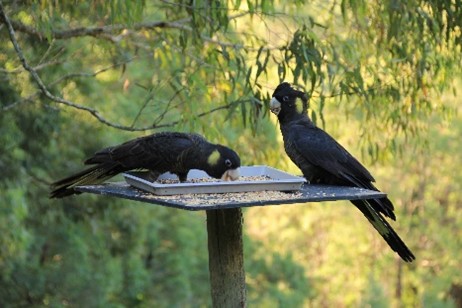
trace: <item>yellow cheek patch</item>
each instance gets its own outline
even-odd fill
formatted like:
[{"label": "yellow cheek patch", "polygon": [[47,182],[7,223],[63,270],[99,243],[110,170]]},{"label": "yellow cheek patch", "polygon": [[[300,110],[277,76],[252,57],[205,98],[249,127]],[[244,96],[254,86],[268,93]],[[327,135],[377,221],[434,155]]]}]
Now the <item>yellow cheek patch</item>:
[{"label": "yellow cheek patch", "polygon": [[297,113],[302,114],[304,111],[304,102],[299,98],[297,98],[295,102],[295,105]]},{"label": "yellow cheek patch", "polygon": [[221,156],[218,150],[214,150],[209,156],[207,160],[208,164],[212,166],[216,165]]}]

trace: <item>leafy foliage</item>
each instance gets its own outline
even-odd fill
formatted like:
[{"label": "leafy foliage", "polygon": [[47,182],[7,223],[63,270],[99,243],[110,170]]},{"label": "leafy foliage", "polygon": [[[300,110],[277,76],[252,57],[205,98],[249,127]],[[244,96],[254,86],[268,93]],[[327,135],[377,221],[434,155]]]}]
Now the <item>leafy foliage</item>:
[{"label": "leafy foliage", "polygon": [[462,270],[459,260],[461,214],[459,193],[462,179],[454,157],[459,157],[460,109],[449,94],[460,86],[461,48],[461,5],[451,0],[382,1],[378,3],[358,0],[294,2],[260,1],[45,1],[1,1],[2,10],[9,18],[24,57],[54,97],[47,96],[37,88],[37,79],[23,68],[4,18],[0,18],[0,168],[2,172],[0,214],[0,306],[205,306],[210,305],[204,216],[86,195],[53,202],[47,198],[48,183],[80,168],[82,160],[98,149],[155,130],[196,131],[212,140],[229,145],[241,154],[243,165],[265,164],[300,173],[285,157],[273,120],[269,115],[267,105],[274,87],[282,80],[290,81],[309,92],[311,117],[364,158],[389,164],[375,167],[379,186],[389,193],[398,210],[398,228],[419,259],[408,268],[395,262],[380,239],[374,237],[360,215],[344,204],[285,207],[281,209],[256,208],[246,211],[246,260],[249,302],[253,305],[309,306],[404,305],[451,305],[458,300],[456,291],[462,282],[455,274]]}]

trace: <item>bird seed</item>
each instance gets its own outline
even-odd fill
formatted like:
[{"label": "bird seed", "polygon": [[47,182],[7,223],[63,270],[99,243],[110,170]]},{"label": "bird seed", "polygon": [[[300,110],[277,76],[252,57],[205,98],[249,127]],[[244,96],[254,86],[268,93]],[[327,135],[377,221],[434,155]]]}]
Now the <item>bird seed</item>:
[{"label": "bird seed", "polygon": [[140,194],[147,199],[155,199],[165,201],[167,202],[180,203],[186,206],[206,206],[222,204],[249,203],[249,202],[256,203],[261,203],[263,204],[268,201],[278,201],[291,200],[295,198],[299,198],[302,194],[299,192],[265,191],[246,192],[228,193],[204,194],[191,194],[173,195],[165,196],[155,195],[141,191]]},{"label": "bird seed", "polygon": [[[238,180],[241,181],[246,181],[250,182],[263,181],[272,180],[272,178],[266,175],[261,175],[263,176],[240,176]],[[208,177],[205,177],[207,178],[195,178],[189,179],[185,182],[183,183],[197,183],[216,182],[223,182],[219,179],[212,178]],[[177,179],[159,179],[154,182],[160,184],[178,184],[181,182]]]}]

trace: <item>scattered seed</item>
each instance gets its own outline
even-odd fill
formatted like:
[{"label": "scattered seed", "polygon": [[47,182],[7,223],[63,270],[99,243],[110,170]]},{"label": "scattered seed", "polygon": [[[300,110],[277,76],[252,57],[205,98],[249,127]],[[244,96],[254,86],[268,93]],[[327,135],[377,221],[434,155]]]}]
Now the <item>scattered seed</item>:
[{"label": "scattered seed", "polygon": [[180,181],[176,179],[159,179],[155,181],[155,183],[160,184],[176,184],[180,183]]},{"label": "scattered seed", "polygon": [[147,199],[161,200],[165,202],[180,203],[187,206],[203,206],[219,204],[253,203],[255,202],[260,203],[264,203],[268,201],[281,201],[295,199],[301,196],[300,192],[263,191],[251,192],[226,193],[206,194],[191,194],[173,195],[165,196],[155,195],[141,191],[140,190],[140,195]]},{"label": "scattered seed", "polygon": [[[241,181],[250,181],[248,182],[263,181],[272,180],[272,178],[268,176],[264,175],[260,176],[240,176],[238,180]],[[189,179],[185,182],[183,183],[196,183],[215,182],[223,182],[219,179],[212,178],[208,177],[205,177],[207,178],[195,178]],[[177,184],[181,182],[177,179],[159,179],[155,181],[155,183],[160,184]]]}]

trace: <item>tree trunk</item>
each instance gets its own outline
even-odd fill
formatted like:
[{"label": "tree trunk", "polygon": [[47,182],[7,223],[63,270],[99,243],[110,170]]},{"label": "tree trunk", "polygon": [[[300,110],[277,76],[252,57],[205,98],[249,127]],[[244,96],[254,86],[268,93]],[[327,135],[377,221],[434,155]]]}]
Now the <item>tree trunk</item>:
[{"label": "tree trunk", "polygon": [[209,252],[209,264],[211,291],[213,307],[245,307],[246,303],[245,275],[244,264],[242,234],[242,213],[240,208],[232,208],[234,209],[212,210],[206,211],[207,215],[208,248]]}]

